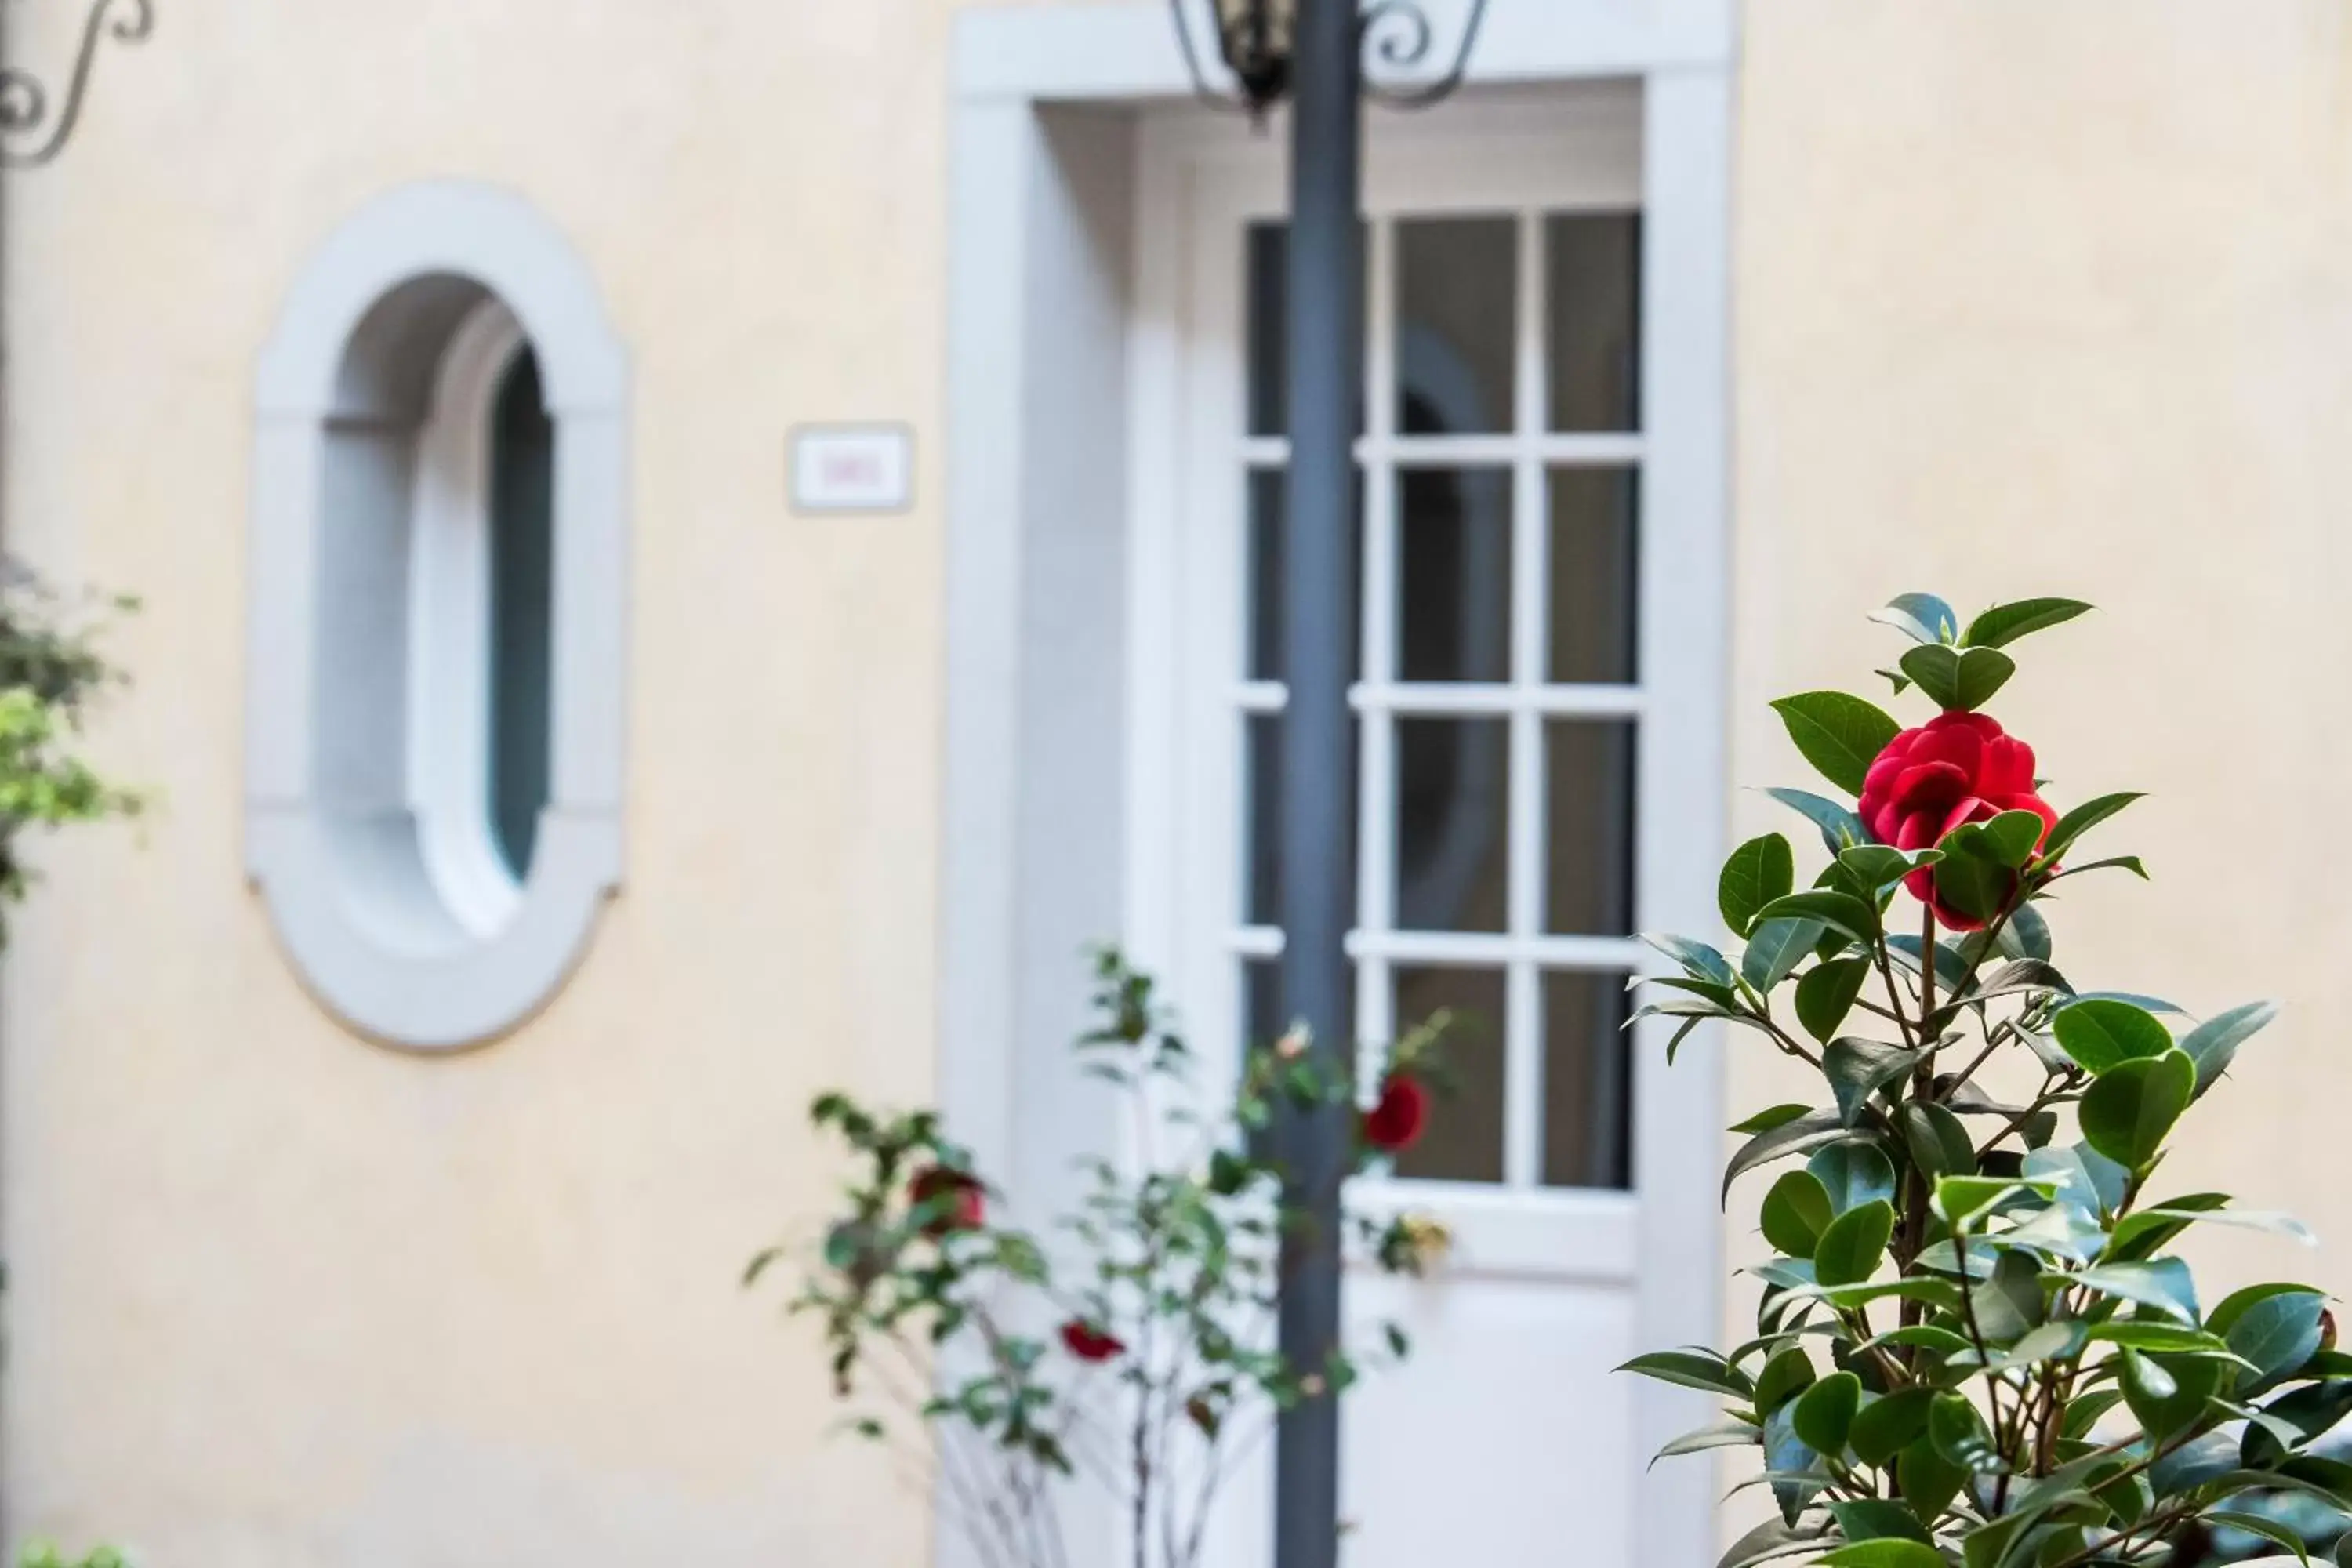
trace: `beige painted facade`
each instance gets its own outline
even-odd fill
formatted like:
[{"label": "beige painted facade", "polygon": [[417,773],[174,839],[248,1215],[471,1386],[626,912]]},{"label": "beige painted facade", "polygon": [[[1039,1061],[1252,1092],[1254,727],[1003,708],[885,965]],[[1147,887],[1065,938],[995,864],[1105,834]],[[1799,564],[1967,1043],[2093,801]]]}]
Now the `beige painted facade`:
[{"label": "beige painted facade", "polygon": [[[624,5],[615,0],[165,1],[154,43],[106,58],[89,120],[64,164],[8,190],[8,542],[54,576],[141,593],[149,605],[112,645],[140,681],[102,726],[105,761],[163,796],[145,829],[61,843],[7,967],[5,993],[6,1529],[139,1542],[155,1563],[205,1567],[917,1563],[926,1520],[870,1455],[826,1440],[824,1379],[801,1334],[732,1284],[747,1254],[824,1197],[831,1166],[799,1128],[808,1095],[835,1083],[913,1100],[933,1081],[940,736],[947,0]],[[1762,704],[1785,690],[1858,680],[1886,646],[1862,614],[1896,590],[1933,586],[1964,604],[2049,590],[2100,601],[2100,616],[2037,640],[2004,710],[2069,798],[2128,786],[2158,791],[2113,837],[2147,854],[2158,884],[2088,883],[2054,921],[2071,973],[2210,1008],[2274,994],[2289,1009],[2212,1103],[2178,1183],[2304,1212],[2330,1245],[2315,1258],[2250,1242],[2213,1257],[2352,1291],[2352,1184],[2343,1180],[2342,1052],[2326,1001],[2348,925],[2335,799],[2352,753],[2331,709],[2352,645],[2339,587],[2352,555],[2352,36],[2336,0],[1768,0],[1747,12],[1738,176],[1735,782],[1795,782],[1800,769]],[[628,874],[585,965],[548,1012],[506,1041],[456,1059],[420,1061],[358,1044],[296,984],[240,870],[243,573],[253,359],[302,259],[340,216],[401,182],[457,174],[515,186],[557,221],[594,268],[637,375]],[[799,520],[783,505],[783,431],[802,420],[908,417],[921,437],[917,510],[885,520]],[[1768,1065],[1739,1058],[1735,1103],[1786,1099]],[[1769,804],[1742,795],[1735,826],[1760,831]]]}]

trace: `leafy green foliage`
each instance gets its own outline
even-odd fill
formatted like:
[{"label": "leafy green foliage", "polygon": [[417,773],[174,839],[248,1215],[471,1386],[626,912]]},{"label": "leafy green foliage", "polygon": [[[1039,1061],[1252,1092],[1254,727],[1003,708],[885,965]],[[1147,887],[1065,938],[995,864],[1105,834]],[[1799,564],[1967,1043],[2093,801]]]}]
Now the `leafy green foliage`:
[{"label": "leafy green foliage", "polygon": [[[1061,1479],[1094,1481],[1112,1492],[1156,1568],[1193,1568],[1202,1558],[1214,1488],[1200,1484],[1257,1447],[1278,1411],[1346,1393],[1370,1367],[1410,1352],[1401,1326],[1380,1324],[1378,1354],[1340,1348],[1318,1364],[1297,1364],[1272,1347],[1283,1239],[1312,1223],[1313,1205],[1262,1135],[1280,1115],[1343,1115],[1360,1101],[1355,1085],[1324,1071],[1297,1033],[1252,1052],[1243,1084],[1225,1114],[1195,1116],[1190,1052],[1163,1016],[1151,980],[1107,950],[1096,964],[1095,1026],[1076,1043],[1082,1068],[1128,1100],[1119,1126],[1138,1129],[1131,1160],[1089,1162],[1079,1200],[1041,1237],[997,1217],[1004,1195],[989,1188],[932,1110],[884,1114],[835,1092],[813,1103],[812,1124],[848,1145],[856,1173],[807,1262],[790,1310],[819,1319],[837,1397],[896,1403],[898,1424],[861,1408],[845,1428],[869,1440],[902,1440],[900,1426],[928,1426],[938,1444],[909,1443],[918,1464],[936,1458],[945,1521],[968,1535],[985,1561],[1037,1568],[1073,1563],[1055,1500]],[[1391,1274],[1421,1274],[1442,1259],[1450,1238],[1427,1216],[1349,1215],[1342,1245],[1364,1263]],[[1750,1376],[1706,1352],[1672,1352],[1642,1360],[1647,1374],[1744,1400],[1754,1392]],[[1440,1015],[1395,1043],[1382,1076],[1442,1084],[1450,1018]],[[1728,996],[1729,966],[1702,942],[1664,942],[1661,948]],[[1339,1181],[1384,1159],[1364,1136]],[[751,1261],[748,1285],[797,1249],[778,1247]]]},{"label": "leafy green foliage", "polygon": [[[1846,805],[1802,791],[1771,790],[1821,829],[1830,864],[1810,892],[1766,839],[1743,846],[1724,875],[1724,915],[1746,947],[1735,955],[1653,937],[1684,973],[1666,983],[1685,1026],[1712,1020],[1819,1073],[1819,1099],[1749,1119],[1726,1173],[1727,1201],[1744,1175],[1788,1162],[1760,1195],[1758,1223],[1776,1256],[1753,1270],[1764,1284],[1754,1338],[1727,1358],[1692,1349],[1637,1360],[1625,1370],[1705,1389],[1727,1401],[1726,1419],[1673,1452],[1756,1441],[1781,1516],[1731,1548],[1723,1568],[1787,1560],[1877,1568],[2189,1568],[2219,1540],[2315,1552],[2352,1517],[2352,1467],[2314,1448],[2352,1414],[2352,1355],[2336,1350],[2326,1299],[2306,1285],[2256,1285],[2202,1310],[2189,1265],[2168,1250],[2193,1226],[2235,1225],[2307,1243],[2300,1226],[2205,1192],[2151,1201],[2148,1191],[2189,1111],[2276,1010],[2253,1002],[2199,1021],[2145,994],[2077,991],[2059,967],[2047,900],[2061,879],[2137,858],[2062,862],[2139,796],[2097,795],[2057,820],[2021,811],[1958,826],[1925,852],[1875,845]],[[1875,616],[1911,640],[1895,680],[1947,710],[1981,708],[2016,672],[2009,646],[2088,609],[2073,599],[2031,599],[1990,609],[1966,626],[1935,595],[1906,595]],[[1801,752],[1837,788],[1853,795],[1896,725],[1861,698],[1814,691],[1775,704]],[[1975,928],[1953,931],[1909,898],[1904,878],[1927,867],[1942,908]],[[2005,1062],[2035,1089],[2012,1103],[1979,1077]],[[2290,1506],[2319,1510],[2310,1529],[2288,1520]]]},{"label": "leafy green foliage", "polygon": [[17,1558],[17,1568],[129,1568],[127,1560],[114,1549],[103,1547],[95,1549],[86,1556],[75,1557],[65,1554],[54,1543],[37,1542],[26,1545]]},{"label": "leafy green foliage", "polygon": [[[134,815],[143,806],[139,795],[109,784],[70,747],[90,706],[103,694],[124,680],[95,648],[100,626],[89,612],[70,610],[20,570],[0,562],[0,571],[16,574],[0,584],[0,902],[22,901],[32,879],[21,854],[26,831]],[[113,600],[106,606],[120,614],[134,607],[130,600]],[[5,942],[5,923],[0,923],[0,944]]]}]

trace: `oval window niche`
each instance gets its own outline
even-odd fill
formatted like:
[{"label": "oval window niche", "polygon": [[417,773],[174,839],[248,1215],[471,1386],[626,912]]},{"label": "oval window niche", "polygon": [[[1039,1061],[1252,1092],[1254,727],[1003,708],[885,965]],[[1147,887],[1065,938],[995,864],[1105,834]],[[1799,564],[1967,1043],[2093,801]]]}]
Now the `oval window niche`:
[{"label": "oval window niche", "polygon": [[516,195],[487,186],[434,183],[387,195],[339,227],[299,275],[259,369],[249,612],[247,858],[281,942],[310,991],[351,1026],[386,1044],[421,1050],[461,1049],[506,1033],[547,1002],[579,962],[622,869],[624,626],[627,569],[626,364],[585,266],[551,226]]}]

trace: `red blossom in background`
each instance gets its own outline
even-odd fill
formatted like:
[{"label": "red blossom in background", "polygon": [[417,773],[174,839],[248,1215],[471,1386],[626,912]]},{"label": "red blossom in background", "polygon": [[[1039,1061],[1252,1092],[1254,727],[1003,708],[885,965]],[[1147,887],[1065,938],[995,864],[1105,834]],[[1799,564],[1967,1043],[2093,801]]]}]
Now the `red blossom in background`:
[{"label": "red blossom in background", "polygon": [[1428,1089],[1415,1078],[1401,1073],[1392,1073],[1384,1080],[1378,1103],[1361,1118],[1361,1134],[1366,1144],[1388,1155],[1402,1152],[1418,1142],[1426,1128],[1432,1101]]},{"label": "red blossom in background", "polygon": [[980,1229],[985,1220],[984,1185],[970,1173],[935,1165],[918,1173],[908,1184],[909,1202],[918,1206],[931,1205],[935,1215],[923,1226],[923,1235],[936,1240],[958,1232]]},{"label": "red blossom in background", "polygon": [[[2031,811],[2042,819],[2044,839],[2058,816],[2035,791],[2033,750],[2006,734],[1999,723],[1982,713],[1952,711],[1894,736],[1869,768],[1860,795],[1860,816],[1874,837],[1906,852],[1934,847],[1950,831],[1967,824],[1987,822],[2007,811]],[[1923,868],[1906,878],[1906,885],[1949,930],[1977,930],[1982,922],[1949,906],[1937,896],[1932,870]]]},{"label": "red blossom in background", "polygon": [[1116,1336],[1082,1319],[1071,1319],[1061,1327],[1060,1336],[1068,1352],[1084,1363],[1099,1363],[1115,1358],[1126,1352],[1127,1345]]}]

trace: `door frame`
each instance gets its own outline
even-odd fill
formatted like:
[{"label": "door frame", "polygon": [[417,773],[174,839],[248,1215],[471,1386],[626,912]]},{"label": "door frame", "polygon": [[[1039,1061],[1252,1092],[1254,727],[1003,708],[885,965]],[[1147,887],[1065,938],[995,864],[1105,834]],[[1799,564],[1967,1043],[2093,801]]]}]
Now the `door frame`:
[{"label": "door frame", "polygon": [[[1176,762],[1164,740],[1106,746],[1107,734],[1139,735],[1129,711],[1168,637],[1172,598],[1139,590],[1174,568],[1152,528],[1122,526],[1152,488],[1127,432],[1172,412],[1173,324],[1146,308],[1176,251],[1151,246],[1134,160],[1154,116],[1185,101],[1190,87],[1161,5],[968,9],[956,19],[950,145],[945,570],[947,649],[940,985],[941,1105],[984,1165],[1044,1195],[1055,1178],[1024,1155],[1024,1129],[1072,1113],[1067,1089],[1040,1078],[1035,1045],[1066,1037],[1083,998],[1074,955],[1081,942],[1114,931],[1140,953],[1171,951],[1166,900],[1146,896],[1150,873],[1127,863],[1132,828],[1164,806],[1153,793]],[[1714,871],[1728,835],[1729,278],[1735,35],[1730,0],[1496,0],[1454,117],[1476,113],[1495,91],[1612,78],[1638,80],[1643,151],[1645,510],[1687,548],[1659,577],[1676,605],[1675,660],[1699,673],[1687,702],[1653,719],[1643,742],[1675,760],[1644,788],[1637,851],[1651,868],[1643,921],[1665,929],[1712,930]],[[1721,1221],[1715,1187],[1722,1138],[1721,1042],[1704,1030],[1685,1047],[1669,1096],[1648,1096],[1635,1133],[1641,1202],[1633,1241],[1643,1337],[1662,1345],[1714,1341],[1722,1333]],[[1717,1552],[1714,1468],[1696,1461],[1647,1471],[1637,1500],[1646,1563],[1698,1568]],[[1662,1386],[1642,1390],[1634,1442],[1647,1452],[1710,1415],[1704,1395]],[[962,1562],[942,1531],[938,1561]]]}]

